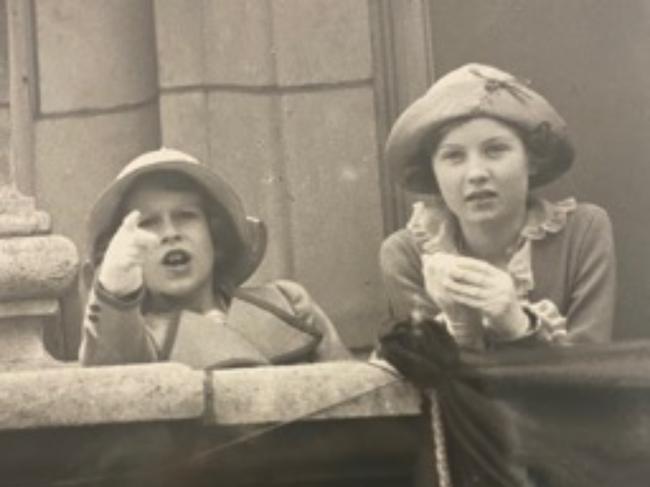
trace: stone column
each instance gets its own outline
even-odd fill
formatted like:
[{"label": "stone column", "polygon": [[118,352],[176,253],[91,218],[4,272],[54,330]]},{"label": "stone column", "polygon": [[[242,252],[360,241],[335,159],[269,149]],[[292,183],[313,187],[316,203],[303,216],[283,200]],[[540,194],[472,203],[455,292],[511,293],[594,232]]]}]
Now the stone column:
[{"label": "stone column", "polygon": [[32,190],[33,118],[32,89],[33,81],[31,36],[29,30],[30,0],[8,0],[7,5],[9,40],[9,68],[10,148],[8,178],[0,187],[0,370],[27,369],[58,365],[44,349],[42,337],[44,327],[59,317],[59,299],[73,281],[78,263],[77,251],[73,243],[64,237],[51,234],[51,219],[47,213],[36,209],[34,198],[21,192]]}]

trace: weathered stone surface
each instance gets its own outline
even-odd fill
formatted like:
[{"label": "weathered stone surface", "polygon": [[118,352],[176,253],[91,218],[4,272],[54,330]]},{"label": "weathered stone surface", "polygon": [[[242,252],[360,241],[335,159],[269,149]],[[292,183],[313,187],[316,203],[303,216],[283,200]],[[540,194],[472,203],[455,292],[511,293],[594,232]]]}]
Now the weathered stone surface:
[{"label": "weathered stone surface", "polygon": [[40,0],[35,3],[36,30],[39,73],[40,107],[44,113],[109,107],[151,99],[157,92],[157,74],[154,26],[151,1],[114,0],[107,2],[88,2],[81,5],[75,0]]},{"label": "weathered stone surface", "polygon": [[158,0],[155,4],[161,86],[165,88],[204,85],[227,85],[262,86],[274,83],[273,51],[271,44],[271,28],[269,2],[256,0],[196,0],[190,9],[185,0]]},{"label": "weathered stone surface", "polygon": [[372,73],[370,25],[367,2],[343,0],[272,0],[272,7],[278,84],[282,86],[322,83],[333,83],[370,78]]},{"label": "weathered stone surface", "polygon": [[[0,104],[7,104],[9,99],[9,70],[8,47],[7,39],[5,38],[1,44],[0,42]],[[8,30],[6,1],[0,3],[0,31],[6,34]]]},{"label": "weathered stone surface", "polygon": [[56,235],[43,236],[20,237],[0,239],[0,300],[40,298],[50,298],[57,297],[63,294],[72,282],[77,269],[78,259],[76,248],[72,242],[66,238]]},{"label": "weathered stone surface", "polygon": [[[9,180],[10,173],[9,158],[10,136],[11,129],[10,126],[10,114],[8,104],[4,105],[7,102],[0,99],[0,184],[6,184]],[[0,97],[5,96],[2,92],[3,88],[2,84],[2,76],[7,74],[2,72],[2,66],[0,66]],[[2,58],[0,53],[0,63]]]},{"label": "weathered stone surface", "polygon": [[204,60],[203,37],[204,9],[202,0],[193,0],[190,8],[186,0],[154,0],[159,74],[159,83],[161,87],[198,86],[204,82]]},{"label": "weathered stone surface", "polygon": [[383,362],[371,363],[348,361],[308,365],[244,369],[213,372],[211,379],[213,390],[213,421],[219,425],[249,425],[301,419],[316,420],[338,418],[350,418],[396,416],[410,416],[419,414],[419,394],[396,374],[391,373],[388,365]]},{"label": "weathered stone surface", "polygon": [[269,231],[269,244],[263,265],[256,275],[276,278],[290,274],[292,241],[289,232],[291,215],[288,210],[290,195],[285,176],[281,138],[282,126],[278,119],[279,105],[277,95],[248,93],[212,92],[209,98],[209,126],[210,162],[238,191],[249,213],[263,219],[267,224]]},{"label": "weathered stone surface", "polygon": [[51,220],[48,213],[35,209],[35,201],[33,197],[26,196],[19,192],[12,183],[0,187],[0,237],[29,235],[49,232],[51,225]]},{"label": "weathered stone surface", "polygon": [[[372,87],[286,95],[282,97],[282,119],[287,181],[292,197],[290,211],[296,278],[306,286],[339,328],[347,343],[354,346],[368,345],[372,343],[386,314],[385,300],[377,260],[379,247],[383,237],[378,167],[377,143]],[[334,241],[338,250],[333,254],[331,245]]]},{"label": "weathered stone surface", "polygon": [[157,103],[140,108],[102,115],[38,120],[36,128],[35,184],[39,207],[46,208],[52,217],[55,232],[68,236],[82,249],[85,221],[91,206],[100,193],[130,159],[145,151],[157,148],[160,144],[158,108]]},{"label": "weathered stone surface", "polygon": [[58,367],[64,365],[51,357],[43,347],[43,335],[44,327],[49,325],[59,318],[60,309],[58,300],[52,299],[30,300],[0,302],[0,372]]},{"label": "weathered stone surface", "polygon": [[70,367],[62,369],[31,372],[0,373],[0,430],[119,423],[159,420],[165,421],[200,417],[204,408],[203,393],[204,374],[181,365],[168,363],[160,364],[89,368]]},{"label": "weathered stone surface", "polygon": [[208,96],[202,89],[190,92],[176,93],[166,93],[161,95],[160,102],[160,121],[162,137],[162,145],[184,151],[204,161],[209,161],[209,144],[210,140],[208,136],[209,127],[208,114]]},{"label": "weathered stone surface", "polygon": [[204,13],[203,24],[204,28],[205,76],[205,84],[232,84],[248,86],[267,85],[274,82],[273,54],[269,2],[256,0],[209,0],[204,3]]}]

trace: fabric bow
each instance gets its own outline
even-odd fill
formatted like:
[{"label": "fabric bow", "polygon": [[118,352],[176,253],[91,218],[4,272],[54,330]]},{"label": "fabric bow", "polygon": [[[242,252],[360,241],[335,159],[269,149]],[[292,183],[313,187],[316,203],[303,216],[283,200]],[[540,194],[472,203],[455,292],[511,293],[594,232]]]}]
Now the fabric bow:
[{"label": "fabric bow", "polygon": [[488,93],[492,93],[501,89],[506,91],[521,103],[525,104],[534,97],[523,87],[531,83],[527,81],[523,81],[516,78],[508,79],[501,79],[488,76],[476,69],[473,69],[469,71],[476,76],[485,80],[485,88]]}]

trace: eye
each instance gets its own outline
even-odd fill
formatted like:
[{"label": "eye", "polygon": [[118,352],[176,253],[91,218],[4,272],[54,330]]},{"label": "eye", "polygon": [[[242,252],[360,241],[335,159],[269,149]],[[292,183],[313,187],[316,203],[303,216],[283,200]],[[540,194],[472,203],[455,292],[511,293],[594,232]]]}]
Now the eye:
[{"label": "eye", "polygon": [[178,218],[185,221],[191,221],[196,220],[202,218],[203,214],[199,209],[191,208],[182,208],[177,213]]},{"label": "eye", "polygon": [[139,222],[138,227],[144,229],[148,229],[152,228],[157,224],[158,220],[156,217],[152,216],[148,216],[144,217],[141,217],[140,221]]},{"label": "eye", "polygon": [[457,149],[444,149],[438,153],[435,159],[449,164],[455,164],[459,163],[463,160],[464,156],[464,151]]},{"label": "eye", "polygon": [[494,142],[487,145],[484,150],[487,156],[492,158],[496,158],[509,151],[511,147],[507,143],[501,142]]}]

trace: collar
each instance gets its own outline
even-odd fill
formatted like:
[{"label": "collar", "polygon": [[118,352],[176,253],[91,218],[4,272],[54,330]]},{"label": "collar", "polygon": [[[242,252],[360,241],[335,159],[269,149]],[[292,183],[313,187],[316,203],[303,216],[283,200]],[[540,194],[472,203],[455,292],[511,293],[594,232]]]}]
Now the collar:
[{"label": "collar", "polygon": [[[534,288],[534,281],[531,260],[531,241],[544,240],[547,236],[561,232],[566,225],[568,215],[578,207],[575,198],[568,198],[555,203],[540,198],[530,197],[528,204],[526,221],[514,246],[506,269],[515,281],[515,287],[521,298]],[[443,252],[455,255],[463,255],[462,250],[460,229],[456,220],[439,198],[429,202],[416,202],[413,206],[413,212],[407,225],[407,229],[414,239],[420,252],[424,254],[432,254],[438,252]]]}]

